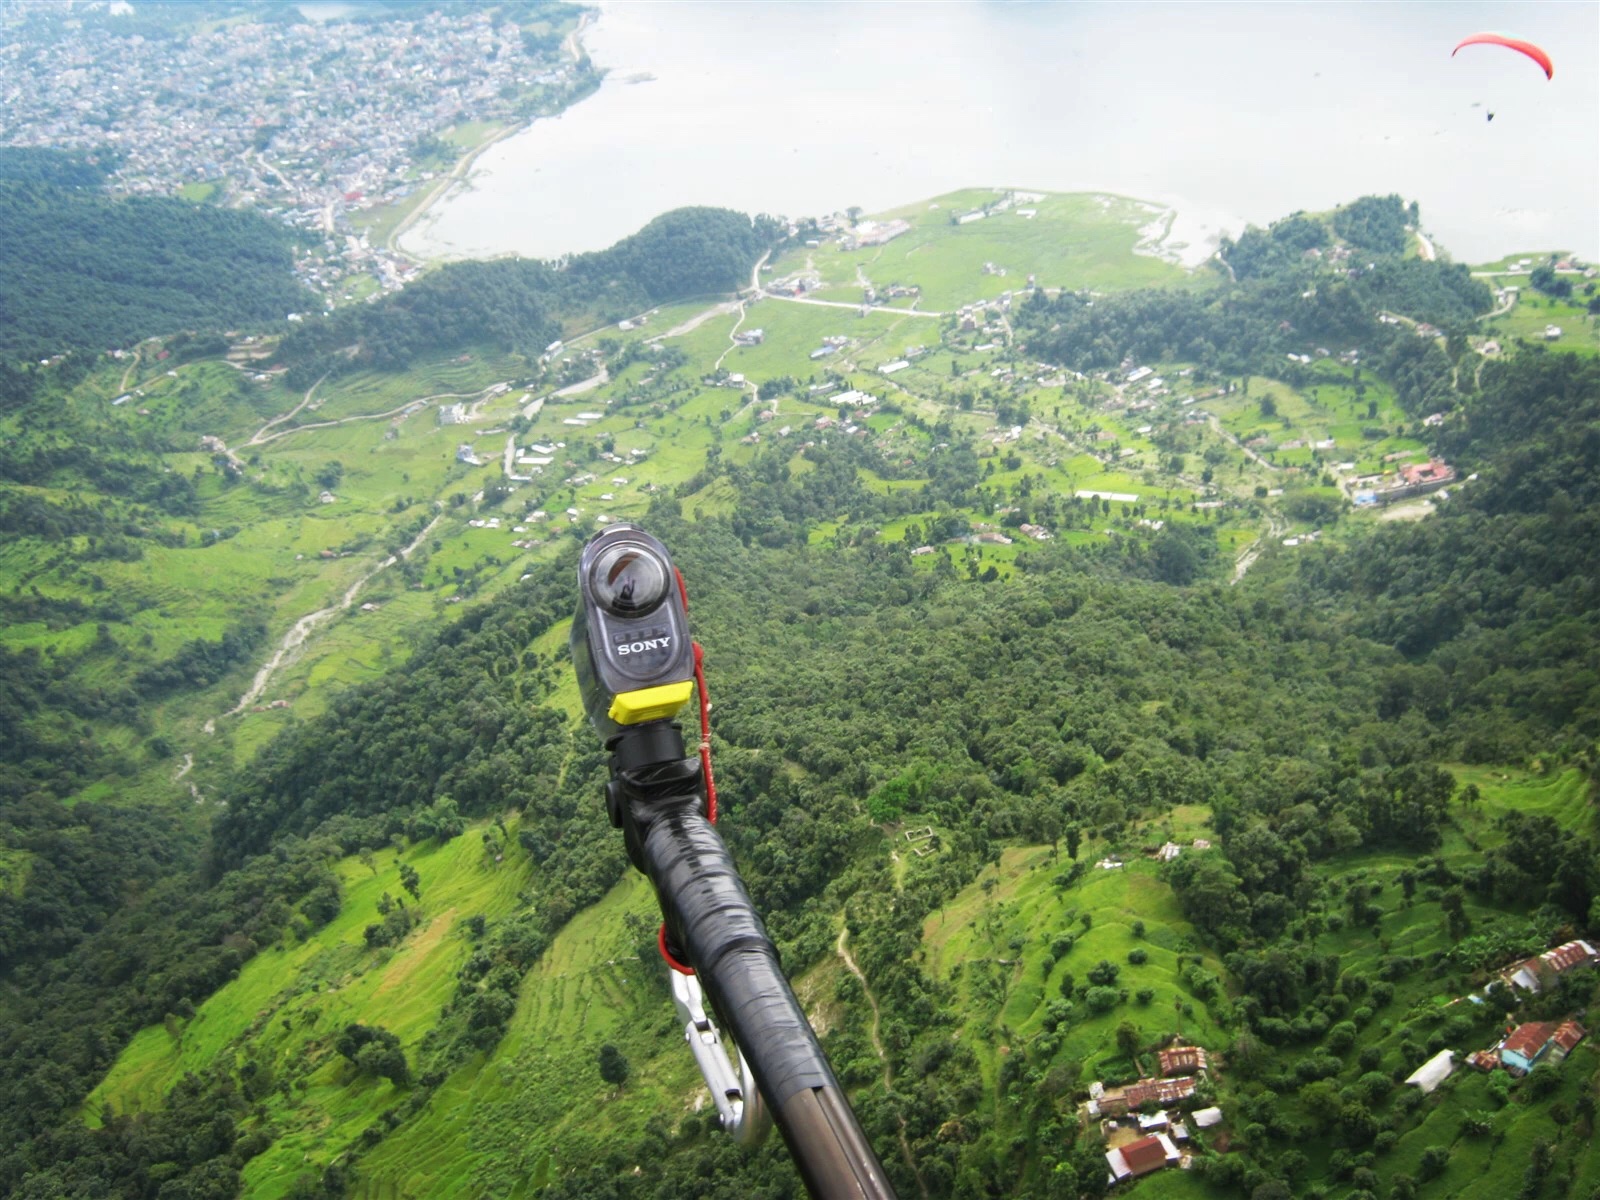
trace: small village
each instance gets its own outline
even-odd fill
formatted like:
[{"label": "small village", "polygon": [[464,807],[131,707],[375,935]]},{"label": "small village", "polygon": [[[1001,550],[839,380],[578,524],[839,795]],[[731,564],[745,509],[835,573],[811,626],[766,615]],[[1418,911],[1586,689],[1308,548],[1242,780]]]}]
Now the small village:
[{"label": "small village", "polygon": [[[1227,1152],[1231,1141],[1223,1108],[1213,1103],[1209,1075],[1217,1065],[1207,1050],[1174,1035],[1156,1054],[1157,1074],[1123,1084],[1092,1083],[1077,1112],[1084,1128],[1097,1128],[1104,1143],[1108,1186],[1115,1186],[1167,1168],[1188,1170],[1201,1151]],[[1503,1071],[1515,1080],[1537,1070],[1555,1070],[1587,1036],[1587,1030],[1573,1014],[1564,1018],[1509,1024],[1494,1046],[1465,1054],[1450,1048],[1440,1049],[1402,1081],[1425,1096],[1434,1093],[1463,1063],[1481,1072]],[[1583,940],[1572,940],[1535,956],[1504,965],[1481,991],[1451,1002],[1484,1005],[1495,990],[1530,998],[1546,992],[1568,972],[1600,964],[1600,949]],[[1169,842],[1153,855],[1165,862],[1177,857],[1181,847]],[[1119,859],[1104,859],[1095,865],[1104,870],[1123,866]]]}]

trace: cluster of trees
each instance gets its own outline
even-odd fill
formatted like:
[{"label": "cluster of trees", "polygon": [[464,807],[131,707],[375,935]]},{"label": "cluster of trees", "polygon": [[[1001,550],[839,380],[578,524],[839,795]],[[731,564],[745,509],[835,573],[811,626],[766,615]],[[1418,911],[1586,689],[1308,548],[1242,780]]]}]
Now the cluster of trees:
[{"label": "cluster of trees", "polygon": [[1414,201],[1407,205],[1396,193],[1384,197],[1364,196],[1338,210],[1332,216],[1333,228],[1340,238],[1352,246],[1368,252],[1390,256],[1402,255],[1408,247],[1408,233],[1420,224],[1420,208]]},{"label": "cluster of trees", "polygon": [[184,644],[172,657],[137,672],[133,680],[134,689],[147,698],[157,698],[182,689],[199,690],[217,681],[236,665],[249,657],[266,640],[267,628],[264,622],[257,620],[227,630],[219,640],[194,639]]},{"label": "cluster of trees", "polygon": [[[14,651],[0,644],[0,804],[15,803],[32,794],[64,798],[112,765],[113,754],[83,733],[83,721],[111,714],[132,715],[124,695],[80,690],[72,685],[70,662],[46,659],[34,646]],[[7,898],[0,893],[0,907]]]},{"label": "cluster of trees", "polygon": [[[611,304],[604,290],[637,289],[637,295],[649,303],[726,292],[747,285],[754,262],[783,234],[783,228],[775,219],[761,215],[753,219],[731,210],[707,207],[690,207],[673,210],[653,219],[639,231],[605,250],[575,256],[566,261],[563,272],[574,299]],[[623,296],[620,303],[631,306],[635,297]]]},{"label": "cluster of trees", "polygon": [[281,322],[287,313],[307,307],[308,295],[292,276],[292,233],[260,214],[196,206],[178,200],[139,198],[115,201],[58,179],[78,179],[90,168],[74,159],[57,167],[29,166],[30,178],[0,177],[0,227],[7,231],[0,243],[0,358],[40,358],[79,346],[102,350],[183,328],[213,330]]},{"label": "cluster of trees", "polygon": [[[193,481],[180,473],[165,469],[157,452],[165,447],[153,440],[102,426],[87,430],[81,426],[81,415],[64,402],[58,412],[43,404],[30,406],[18,422],[18,436],[0,446],[0,485],[17,484],[70,490],[85,487],[113,499],[147,507],[169,516],[195,516],[200,509]],[[70,513],[63,536],[93,532],[80,502],[52,505],[57,512]],[[85,454],[81,438],[92,431],[98,444],[97,453]],[[8,504],[24,499],[16,490],[6,486],[3,497]]]},{"label": "cluster of trees", "polygon": [[[1443,353],[1418,343],[1407,328],[1380,324],[1376,314],[1384,309],[1443,327],[1460,327],[1491,306],[1490,290],[1462,265],[1403,258],[1405,210],[1396,197],[1366,198],[1334,214],[1332,230],[1319,218],[1297,214],[1223,243],[1222,256],[1235,278],[1202,290],[1147,290],[1100,298],[1064,292],[1054,299],[1036,291],[1018,318],[1031,352],[1079,370],[1108,370],[1130,356],[1137,361],[1190,361],[1221,372],[1284,375],[1284,355],[1317,340],[1331,346],[1360,345],[1370,357],[1399,359],[1379,367],[1385,378],[1406,374],[1397,384],[1402,405],[1419,417],[1453,391],[1452,363]],[[1339,262],[1311,253],[1332,245],[1334,231],[1361,248],[1360,258]],[[1398,246],[1390,234],[1400,229]]]},{"label": "cluster of trees", "polygon": [[0,146],[0,182],[32,182],[67,188],[97,188],[117,165],[120,155],[109,149],[94,153],[79,151],[63,151],[29,147]]},{"label": "cluster of trees", "polygon": [[397,1085],[403,1086],[410,1081],[410,1070],[398,1037],[390,1031],[381,1027],[351,1023],[336,1038],[334,1048],[338,1053],[363,1073],[387,1078]]},{"label": "cluster of trees", "polygon": [[1272,275],[1297,266],[1307,251],[1324,249],[1332,243],[1331,231],[1323,221],[1298,213],[1272,223],[1265,231],[1250,225],[1236,241],[1225,237],[1219,249],[1222,259],[1228,263],[1237,279],[1244,280]]},{"label": "cluster of trees", "polygon": [[9,412],[23,407],[35,396],[37,388],[37,378],[32,369],[20,367],[0,360],[0,412]]}]

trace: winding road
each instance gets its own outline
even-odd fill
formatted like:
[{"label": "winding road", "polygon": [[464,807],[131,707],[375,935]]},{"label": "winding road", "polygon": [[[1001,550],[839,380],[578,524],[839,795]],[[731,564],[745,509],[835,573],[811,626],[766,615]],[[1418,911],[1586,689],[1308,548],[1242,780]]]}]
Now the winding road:
[{"label": "winding road", "polygon": [[327,379],[326,373],[308,388],[301,401],[296,407],[266,422],[247,442],[247,446],[259,445],[271,440],[267,435],[267,431],[293,418],[309,405],[317,388]]}]

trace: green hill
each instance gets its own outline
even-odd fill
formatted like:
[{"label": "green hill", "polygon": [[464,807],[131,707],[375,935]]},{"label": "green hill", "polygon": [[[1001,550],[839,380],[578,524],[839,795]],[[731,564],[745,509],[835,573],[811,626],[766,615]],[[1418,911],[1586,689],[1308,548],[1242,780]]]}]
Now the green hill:
[{"label": "green hill", "polygon": [[[658,267],[696,280],[701,242],[733,219],[693,212],[649,231],[600,271],[640,305],[622,319],[544,268],[502,268],[504,295],[548,296],[483,333],[430,319],[471,273],[282,342],[175,337],[119,360],[80,356],[11,377],[0,445],[0,666],[0,1187],[21,1196],[790,1196],[799,1183],[778,1141],[746,1154],[714,1131],[660,979],[651,899],[603,814],[603,755],[578,717],[566,642],[578,545],[601,522],[635,518],[667,540],[685,571],[711,678],[723,832],[896,1188],[906,1197],[1098,1195],[1110,1131],[1085,1115],[1093,1091],[1151,1075],[1174,1036],[1208,1051],[1200,1096],[1225,1118],[1191,1139],[1192,1166],[1131,1185],[1149,1196],[1588,1195],[1595,1049],[1520,1079],[1461,1070],[1430,1096],[1401,1082],[1435,1051],[1487,1049],[1508,1022],[1585,1018],[1598,998],[1592,970],[1531,996],[1483,992],[1498,969],[1600,926],[1595,819],[1597,359],[1521,345],[1481,354],[1472,281],[1403,256],[1357,280],[1303,250],[1382,240],[1398,203],[1285,222],[1239,239],[1235,281],[1132,254],[1147,210],[1045,196],[1027,219],[977,191],[902,210],[910,230],[875,247],[801,228],[769,258],[771,295],[657,304]],[[1456,468],[1445,499],[1362,510],[1348,500],[1433,454]],[[874,288],[916,284],[941,310],[828,300],[860,271]],[[761,248],[734,240],[702,264],[713,286],[743,286]],[[404,373],[376,367],[375,331],[412,328]],[[1375,318],[1376,307],[1460,324],[1437,336]],[[335,345],[358,350],[340,371],[287,381]],[[620,1089],[599,1077],[606,1043],[632,1067]],[[1048,291],[1003,287],[1036,255]],[[547,352],[542,322],[558,311],[565,345]]]}]

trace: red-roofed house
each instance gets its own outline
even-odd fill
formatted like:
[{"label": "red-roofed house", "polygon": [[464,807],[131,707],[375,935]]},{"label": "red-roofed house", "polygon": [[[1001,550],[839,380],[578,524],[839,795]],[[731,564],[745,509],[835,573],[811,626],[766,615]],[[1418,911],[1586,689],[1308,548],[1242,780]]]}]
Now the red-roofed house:
[{"label": "red-roofed house", "polygon": [[1521,1025],[1511,1032],[1493,1049],[1476,1051],[1467,1057],[1467,1063],[1481,1070],[1489,1071],[1502,1066],[1514,1075],[1523,1075],[1542,1064],[1557,1065],[1583,1040],[1587,1032],[1576,1020],[1568,1019],[1558,1024],[1551,1022],[1532,1022]]},{"label": "red-roofed house", "polygon": [[1549,1052],[1552,1063],[1560,1061],[1586,1036],[1586,1030],[1574,1020],[1569,1019],[1559,1026],[1552,1037]]},{"label": "red-roofed house", "polygon": [[1575,968],[1600,961],[1600,953],[1587,941],[1575,940],[1564,944],[1519,964],[1508,972],[1508,983],[1536,994],[1543,989],[1542,978],[1547,975],[1559,975]]},{"label": "red-roofed house", "polygon": [[1432,458],[1428,463],[1408,465],[1402,468],[1400,473],[1406,484],[1416,485],[1425,484],[1438,484],[1448,482],[1455,477],[1454,469],[1442,460]]},{"label": "red-roofed house", "polygon": [[1207,1070],[1207,1058],[1203,1048],[1192,1046],[1178,1046],[1159,1052],[1160,1074],[1166,1077]]},{"label": "red-roofed house", "polygon": [[1166,1134],[1158,1134],[1143,1138],[1106,1152],[1106,1159],[1114,1182],[1130,1177],[1137,1178],[1178,1162],[1179,1152]]},{"label": "red-roofed house", "polygon": [[1551,1022],[1530,1022],[1519,1026],[1500,1043],[1499,1050],[1501,1063],[1514,1074],[1524,1074],[1532,1069],[1545,1055],[1558,1027]]},{"label": "red-roofed house", "polygon": [[1173,1079],[1143,1079],[1118,1091],[1109,1089],[1098,1100],[1098,1111],[1119,1115],[1141,1108],[1149,1102],[1164,1106],[1174,1104],[1193,1095],[1196,1084],[1194,1077],[1182,1077]]},{"label": "red-roofed house", "polygon": [[1498,1050],[1477,1050],[1469,1054],[1466,1061],[1470,1066],[1483,1071],[1492,1071],[1500,1066],[1500,1059]]}]

